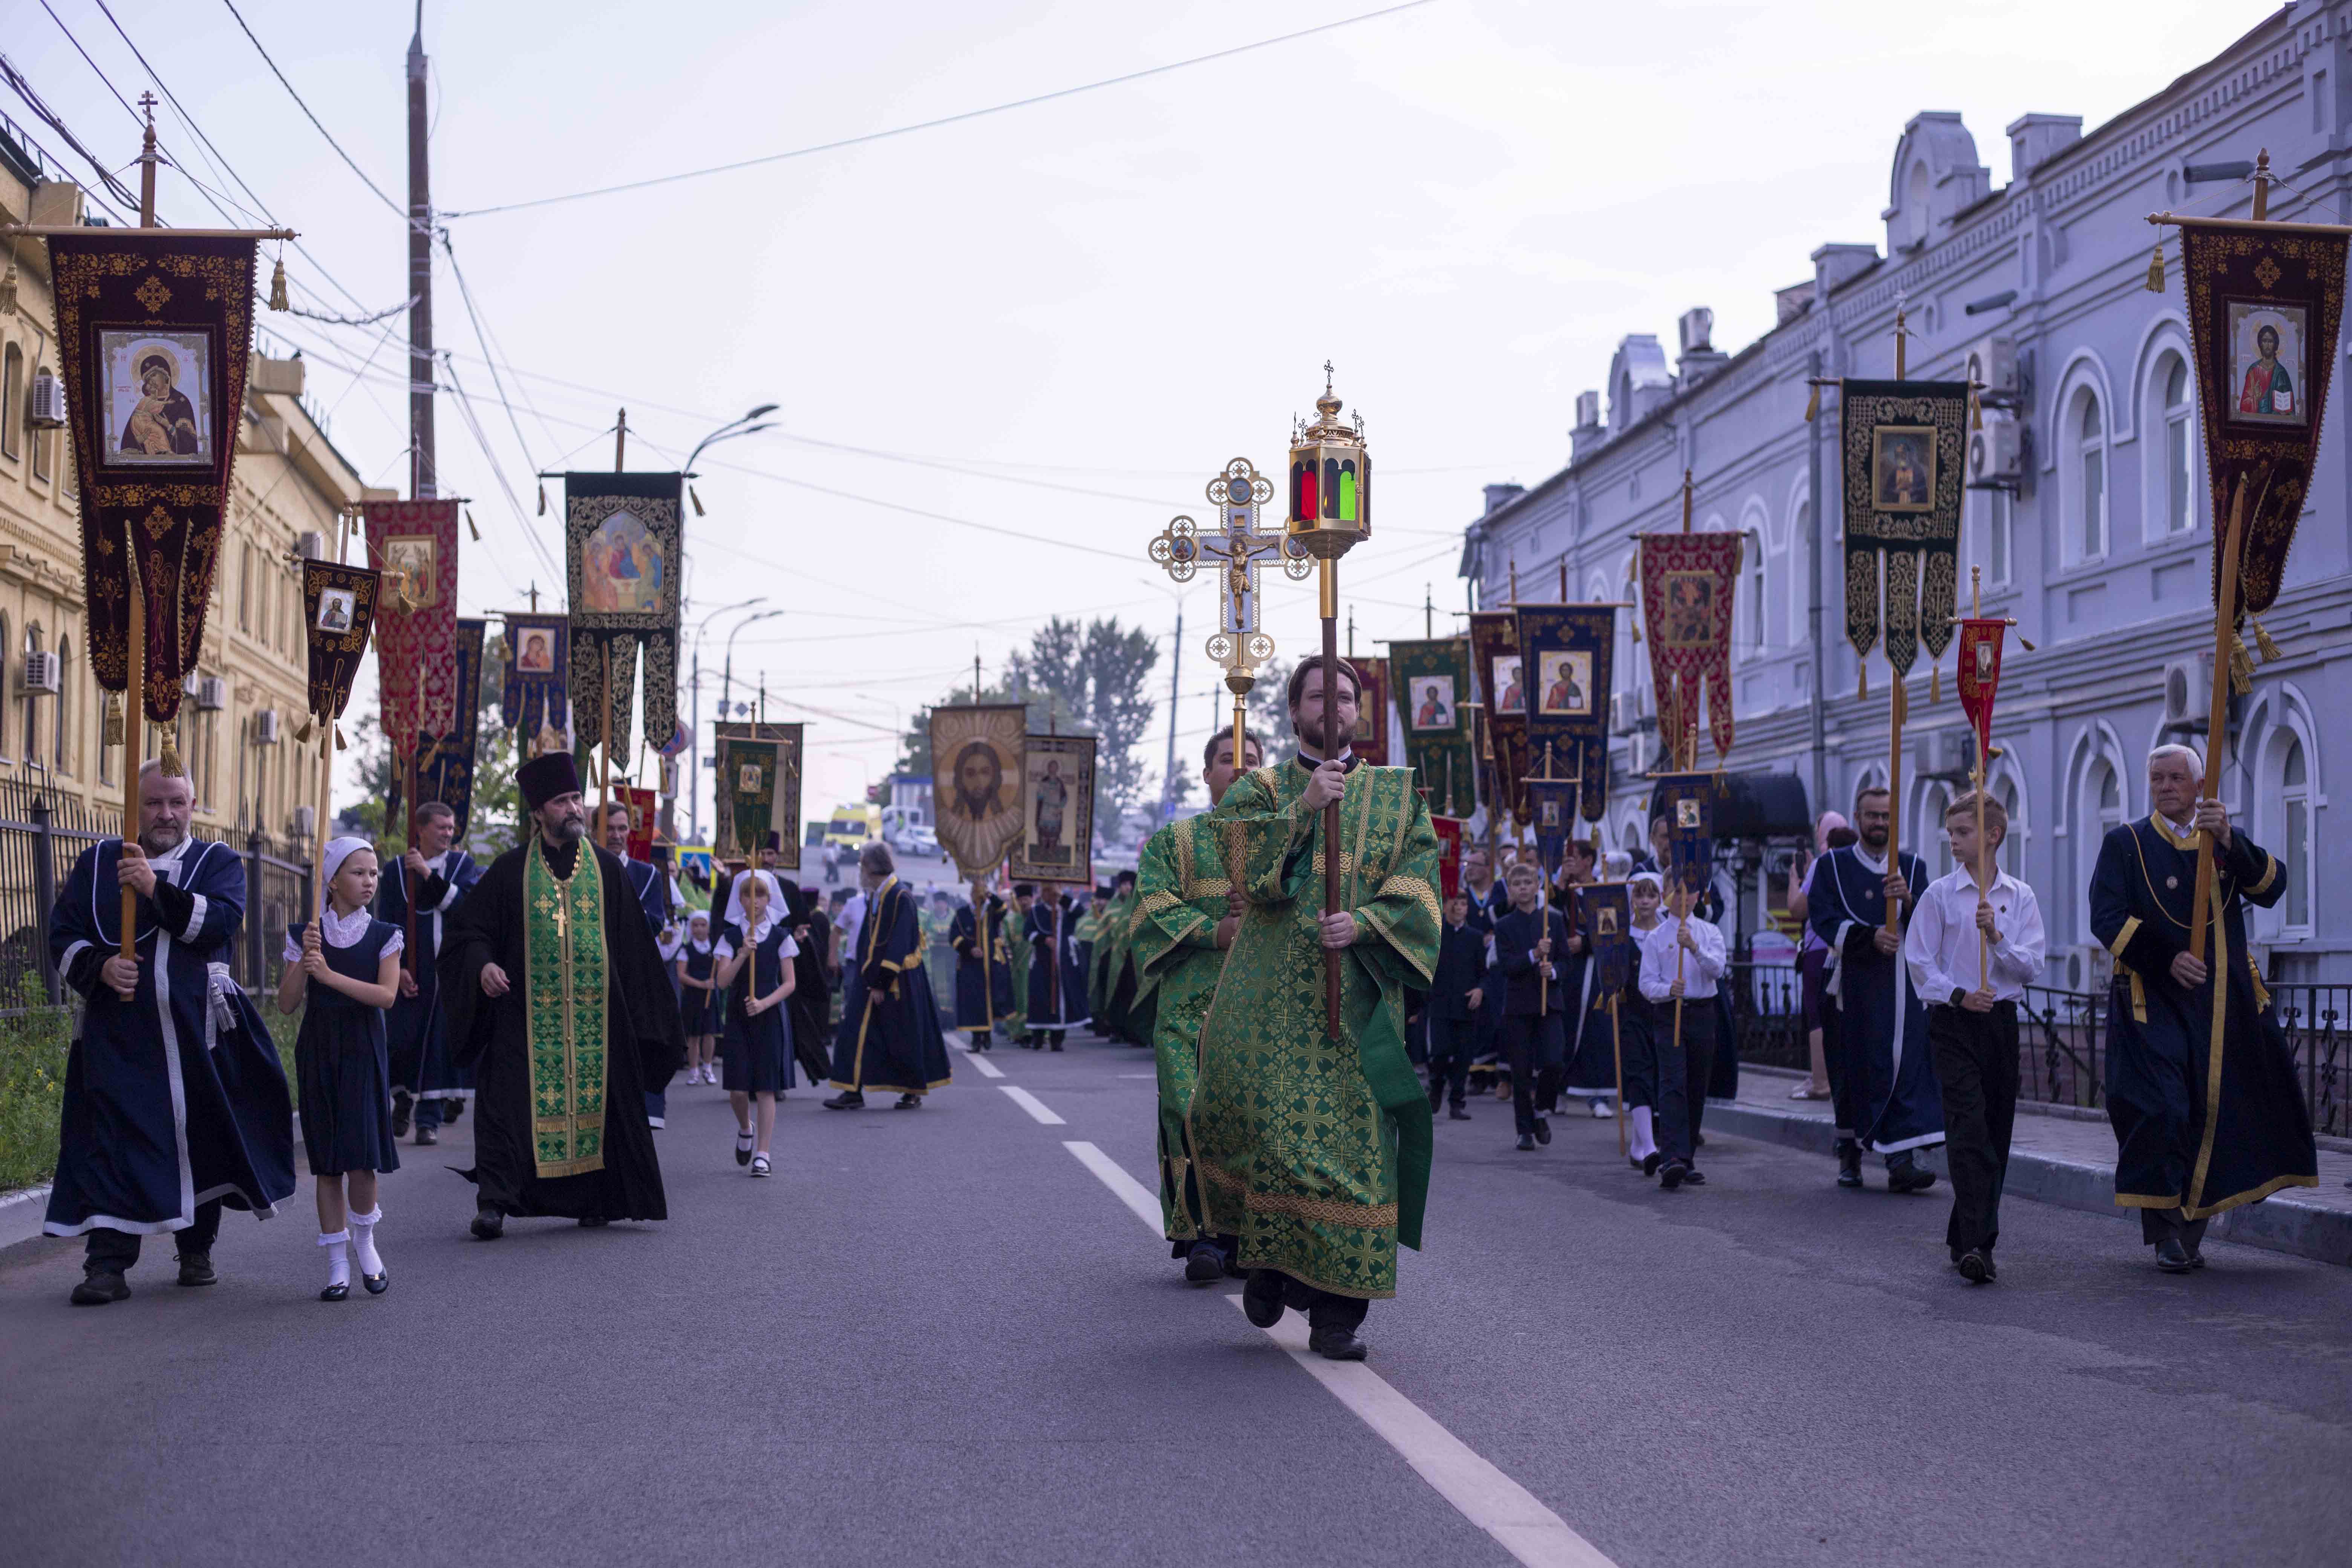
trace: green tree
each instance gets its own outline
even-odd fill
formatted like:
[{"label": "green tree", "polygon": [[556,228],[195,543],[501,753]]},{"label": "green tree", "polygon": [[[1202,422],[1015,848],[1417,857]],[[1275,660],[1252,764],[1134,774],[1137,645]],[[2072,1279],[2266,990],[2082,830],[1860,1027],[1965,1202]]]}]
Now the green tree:
[{"label": "green tree", "polygon": [[[497,704],[502,684],[502,666],[495,650],[503,645],[491,638],[486,647],[478,705],[476,763],[467,847],[479,859],[496,856],[520,842],[520,804],[514,775],[520,764],[518,733],[503,727]],[[407,848],[404,784],[375,712],[363,712],[344,727],[358,765],[364,799],[337,813],[338,820],[356,822],[360,832],[394,856]],[[391,822],[386,812],[397,807]]]},{"label": "green tree", "polygon": [[1262,668],[1248,699],[1248,727],[1265,738],[1269,750],[1267,760],[1288,752],[1296,742],[1290,721],[1286,698],[1286,685],[1295,667],[1295,661],[1276,658]]}]

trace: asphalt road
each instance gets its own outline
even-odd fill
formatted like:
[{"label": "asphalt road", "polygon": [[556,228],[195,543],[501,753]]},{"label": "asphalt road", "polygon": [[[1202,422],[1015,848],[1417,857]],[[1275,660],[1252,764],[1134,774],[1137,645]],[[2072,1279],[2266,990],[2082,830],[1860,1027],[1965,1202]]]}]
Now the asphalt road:
[{"label": "asphalt road", "polygon": [[[147,1563],[1509,1563],[1511,1555],[1225,1300],[1234,1288],[1187,1289],[1161,1243],[1065,1144],[1087,1141],[1150,1185],[1152,1090],[1147,1054],[1087,1041],[1059,1057],[1002,1047],[989,1059],[1065,1124],[1046,1126],[959,1056],[957,1081],[919,1112],[829,1113],[795,1090],[780,1114],[774,1180],[742,1175],[719,1090],[677,1088],[659,1142],[674,1220],[589,1232],[555,1221],[513,1221],[499,1244],[470,1241],[464,1130],[384,1182],[389,1295],[326,1306],[309,1200],[266,1225],[229,1215],[211,1290],[180,1290],[154,1242],[123,1304],[69,1309],[79,1249],[49,1240],[0,1252],[0,1558],[18,1566]],[[1666,1195],[1625,1168],[1609,1123],[1563,1119],[1548,1152],[1515,1152],[1506,1108],[1486,1101],[1470,1123],[1443,1123],[1427,1251],[1405,1258],[1402,1298],[1371,1310],[1372,1371],[1616,1563],[2336,1564],[2352,1558],[2352,1271],[2219,1243],[2200,1275],[2159,1277],[2125,1223],[2021,1202],[2007,1214],[1999,1285],[1973,1289],[1943,1267],[1944,1197],[1839,1193],[1825,1161],[1722,1136],[1708,1146],[1706,1188]]]}]

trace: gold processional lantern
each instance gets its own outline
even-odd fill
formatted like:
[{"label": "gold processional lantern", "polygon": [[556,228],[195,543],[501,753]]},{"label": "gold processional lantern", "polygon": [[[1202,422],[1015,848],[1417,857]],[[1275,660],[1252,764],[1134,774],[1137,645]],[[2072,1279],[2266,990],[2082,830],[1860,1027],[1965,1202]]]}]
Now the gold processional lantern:
[{"label": "gold processional lantern", "polygon": [[1370,455],[1364,441],[1360,412],[1351,426],[1339,421],[1340,401],[1332,394],[1327,364],[1327,389],[1317,402],[1318,420],[1295,430],[1290,457],[1287,534],[1312,556],[1333,562],[1369,534]]}]

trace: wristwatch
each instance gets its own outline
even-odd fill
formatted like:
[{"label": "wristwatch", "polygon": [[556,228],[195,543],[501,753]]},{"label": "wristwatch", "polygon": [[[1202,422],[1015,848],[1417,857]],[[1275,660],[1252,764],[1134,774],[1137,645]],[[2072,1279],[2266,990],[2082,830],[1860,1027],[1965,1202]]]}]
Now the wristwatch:
[{"label": "wristwatch", "polygon": [[1955,1007],[1962,1006],[1968,993],[1964,987],[1955,987],[1951,993],[1950,1003]]}]

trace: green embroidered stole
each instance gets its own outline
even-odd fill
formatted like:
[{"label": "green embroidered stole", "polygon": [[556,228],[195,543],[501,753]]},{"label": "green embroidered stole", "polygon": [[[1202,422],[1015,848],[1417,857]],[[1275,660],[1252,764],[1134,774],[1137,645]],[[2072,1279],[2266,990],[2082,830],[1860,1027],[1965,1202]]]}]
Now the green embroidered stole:
[{"label": "green embroidered stole", "polygon": [[535,837],[525,862],[525,979],[535,1163],[540,1178],[569,1176],[603,1170],[608,1037],[607,961],[603,927],[604,884],[593,847],[583,842],[573,876],[559,879],[546,861],[544,844]]}]

